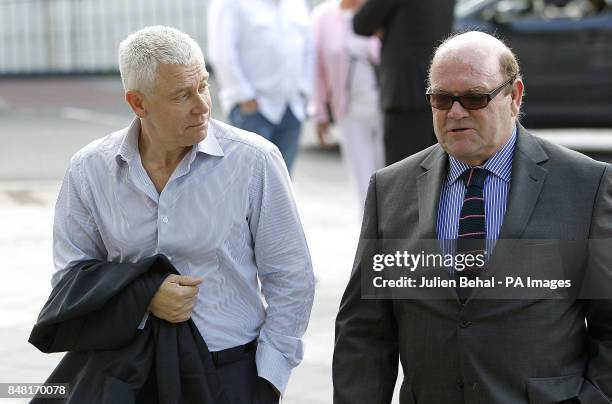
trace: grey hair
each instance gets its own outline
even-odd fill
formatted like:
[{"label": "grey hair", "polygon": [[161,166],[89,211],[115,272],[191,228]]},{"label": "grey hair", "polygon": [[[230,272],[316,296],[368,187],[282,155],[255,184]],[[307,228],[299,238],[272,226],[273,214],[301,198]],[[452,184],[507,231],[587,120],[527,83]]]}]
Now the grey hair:
[{"label": "grey hair", "polygon": [[197,63],[205,64],[202,51],[198,44],[187,34],[168,26],[149,26],[131,34],[122,41],[119,46],[119,67],[122,81],[125,91],[134,90],[150,93],[154,88],[159,64],[170,64],[189,65]]}]

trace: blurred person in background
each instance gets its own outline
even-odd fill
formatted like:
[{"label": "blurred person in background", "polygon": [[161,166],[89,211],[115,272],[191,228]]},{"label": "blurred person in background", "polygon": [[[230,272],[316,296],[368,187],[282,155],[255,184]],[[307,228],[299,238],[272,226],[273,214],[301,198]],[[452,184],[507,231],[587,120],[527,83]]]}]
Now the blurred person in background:
[{"label": "blurred person in background", "polygon": [[431,55],[438,42],[451,32],[454,12],[454,0],[411,1],[407,0],[368,0],[354,16],[354,29],[358,35],[372,35],[382,30],[382,50],[380,70],[380,82],[381,104],[384,115],[384,139],[386,164],[388,165],[403,159],[435,143],[431,111],[423,95],[426,84],[428,66]]},{"label": "blurred person in background", "polygon": [[380,38],[358,36],[353,32],[352,23],[355,9],[362,5],[363,0],[328,0],[315,8],[313,15],[316,63],[315,74],[315,116],[318,137],[321,144],[327,146],[330,121],[337,122],[341,132],[340,143],[344,162],[350,170],[357,188],[361,209],[364,204],[370,177],[374,171],[384,166],[384,157],[382,133],[382,115],[379,105],[379,94],[376,67],[380,58]]},{"label": "blurred person in background", "polygon": [[308,6],[305,0],[212,0],[208,10],[208,51],[220,88],[221,104],[232,125],[255,133],[273,142],[280,150],[290,173],[298,150],[301,124],[305,117],[305,104],[312,91],[312,81],[314,61],[312,31]]}]

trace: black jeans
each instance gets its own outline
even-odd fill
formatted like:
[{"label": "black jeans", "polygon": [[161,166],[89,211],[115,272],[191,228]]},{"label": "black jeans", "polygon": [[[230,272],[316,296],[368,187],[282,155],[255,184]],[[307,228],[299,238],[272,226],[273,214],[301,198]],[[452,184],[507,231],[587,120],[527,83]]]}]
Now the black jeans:
[{"label": "black jeans", "polygon": [[277,394],[268,381],[258,376],[255,361],[255,344],[246,344],[245,349],[239,349],[243,347],[232,348],[212,354],[216,365],[218,375],[227,397],[231,404],[278,404],[279,400]]}]

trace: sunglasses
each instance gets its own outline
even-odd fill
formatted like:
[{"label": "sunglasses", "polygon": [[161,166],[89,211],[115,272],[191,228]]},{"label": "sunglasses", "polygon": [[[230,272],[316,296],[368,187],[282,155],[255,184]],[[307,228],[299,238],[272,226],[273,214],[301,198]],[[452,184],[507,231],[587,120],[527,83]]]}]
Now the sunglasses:
[{"label": "sunglasses", "polygon": [[432,92],[429,88],[426,94],[427,101],[433,108],[441,110],[450,110],[456,100],[465,110],[477,110],[486,107],[493,98],[507,85],[511,83],[515,80],[516,76],[513,76],[499,86],[488,93],[471,93],[455,96],[445,93]]}]

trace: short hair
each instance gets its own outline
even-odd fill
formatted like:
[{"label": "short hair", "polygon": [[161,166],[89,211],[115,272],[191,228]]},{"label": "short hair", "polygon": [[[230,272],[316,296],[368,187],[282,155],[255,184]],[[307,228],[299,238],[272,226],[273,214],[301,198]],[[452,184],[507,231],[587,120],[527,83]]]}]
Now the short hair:
[{"label": "short hair", "polygon": [[[516,79],[521,78],[520,68],[517,56],[507,44],[500,38],[494,35],[488,34],[497,39],[502,45],[499,60],[500,70],[501,74],[508,79],[513,77]],[[435,50],[431,59],[428,71],[427,87],[431,87],[431,70],[435,57],[440,49],[448,42],[459,35],[469,32],[468,30],[464,32],[457,32],[452,34],[442,42]],[[503,91],[507,95],[511,90],[510,86]]]},{"label": "short hair", "polygon": [[159,64],[170,64],[189,65],[197,63],[205,64],[202,51],[198,44],[187,34],[169,26],[149,26],[131,34],[122,41],[119,46],[119,68],[122,81],[125,91],[136,90],[149,94],[154,88]]},{"label": "short hair", "polygon": [[[504,42],[500,40],[505,47],[502,51],[499,58],[500,67],[502,75],[508,79],[512,78],[517,79],[522,79],[518,59],[516,55],[511,48],[507,46]],[[513,88],[510,86],[505,89],[505,94],[509,93]]]}]

